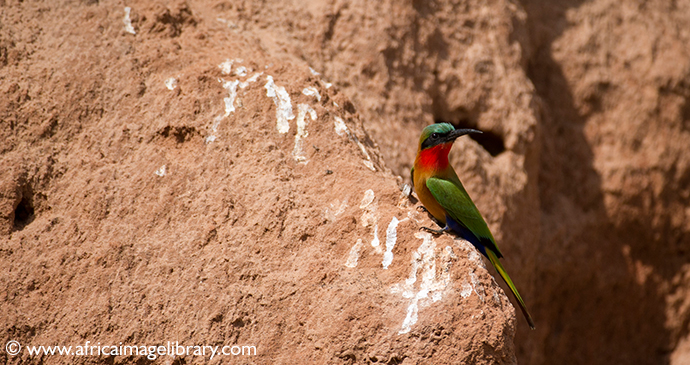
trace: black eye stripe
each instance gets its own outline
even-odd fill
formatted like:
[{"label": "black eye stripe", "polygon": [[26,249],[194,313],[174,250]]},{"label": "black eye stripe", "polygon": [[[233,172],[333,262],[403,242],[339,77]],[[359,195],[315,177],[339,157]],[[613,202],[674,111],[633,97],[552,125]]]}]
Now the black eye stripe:
[{"label": "black eye stripe", "polygon": [[426,148],[431,147],[440,143],[442,138],[447,135],[447,133],[443,134],[439,133],[432,133],[422,144],[422,149]]}]

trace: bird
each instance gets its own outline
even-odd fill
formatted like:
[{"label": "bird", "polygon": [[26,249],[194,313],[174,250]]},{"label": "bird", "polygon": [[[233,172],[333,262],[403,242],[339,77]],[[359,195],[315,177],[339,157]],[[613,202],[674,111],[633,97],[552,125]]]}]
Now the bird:
[{"label": "bird", "polygon": [[489,260],[511,291],[517,302],[530,328],[535,329],[534,321],[528,311],[524,302],[517,289],[499,260],[503,256],[497,245],[493,236],[481,214],[465,189],[448,159],[449,153],[455,140],[464,135],[483,132],[473,129],[456,129],[451,123],[436,123],[423,128],[419,141],[417,154],[411,172],[413,186],[424,209],[432,216],[434,221],[442,228],[437,230],[426,227],[420,227],[424,230],[436,234],[450,233],[463,238],[468,241]]}]

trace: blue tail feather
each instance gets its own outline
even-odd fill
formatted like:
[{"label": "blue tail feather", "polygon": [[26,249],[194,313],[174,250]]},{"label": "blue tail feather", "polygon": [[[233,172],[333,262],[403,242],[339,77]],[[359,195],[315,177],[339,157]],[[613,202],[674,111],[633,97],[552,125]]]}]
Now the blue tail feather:
[{"label": "blue tail feather", "polygon": [[[473,244],[484,256],[488,258],[486,251],[487,246],[491,247],[495,245],[489,239],[477,237],[473,232],[463,225],[453,220],[450,216],[446,216],[446,225],[453,231],[461,237]],[[497,253],[497,257],[501,257],[503,256]]]}]

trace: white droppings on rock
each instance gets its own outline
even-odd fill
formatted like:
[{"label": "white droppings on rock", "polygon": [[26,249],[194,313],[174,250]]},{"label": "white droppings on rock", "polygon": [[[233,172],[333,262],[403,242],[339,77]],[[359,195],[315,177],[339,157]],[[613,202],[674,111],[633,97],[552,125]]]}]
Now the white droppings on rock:
[{"label": "white droppings on rock", "polygon": [[248,79],[247,78],[247,82],[251,83],[252,82],[256,82],[261,75],[263,75],[263,72],[258,72],[260,73],[256,73],[253,75]]},{"label": "white droppings on rock", "polygon": [[261,75],[263,75],[263,72],[259,72],[261,73],[256,73],[251,77],[245,81],[239,83],[239,87],[242,89],[246,88],[251,83],[256,82]]},{"label": "white droppings on rock", "polygon": [[321,96],[316,88],[309,86],[311,87],[304,88],[302,91],[303,94],[307,96],[312,96],[316,97],[317,101],[321,102]]},{"label": "white droppings on rock", "polygon": [[209,134],[205,139],[205,143],[208,144],[215,141],[218,138],[215,134],[220,126],[220,122],[226,117],[235,111],[235,100],[237,96],[237,87],[239,83],[239,80],[230,81],[226,81],[222,79],[217,80],[222,83],[223,88],[228,91],[228,96],[224,98],[224,105],[225,113],[214,118],[214,121],[211,128],[211,132]]},{"label": "white droppings on rock", "polygon": [[167,89],[172,90],[174,90],[177,86],[177,81],[175,78],[171,77],[167,79],[166,79],[164,83]]},{"label": "white droppings on rock", "polygon": [[405,197],[409,197],[411,193],[411,186],[407,184],[404,184],[402,189],[402,193]]},{"label": "white droppings on rock", "polygon": [[376,171],[375,167],[371,161],[367,160],[364,160],[362,161],[365,166],[372,171]]},{"label": "white droppings on rock", "polygon": [[363,211],[361,221],[362,226],[367,227],[373,227],[373,237],[371,244],[377,254],[383,253],[378,236],[378,223],[377,225],[378,217],[376,212],[377,210],[377,204],[375,201],[375,194],[373,190],[369,189],[366,190],[359,206]]},{"label": "white droppings on rock", "polygon": [[275,84],[272,76],[268,75],[265,87],[267,91],[267,96],[272,98],[276,107],[276,121],[278,132],[282,134],[289,132],[289,122],[287,121],[294,119],[295,117],[292,111],[292,107],[290,97],[284,87]]},{"label": "white droppings on rock", "polygon": [[386,231],[386,244],[385,242],[386,250],[383,256],[382,264],[384,269],[388,269],[388,268],[392,263],[394,256],[392,251],[396,243],[397,239],[397,227],[400,221],[395,217],[393,217]]},{"label": "white droppings on rock", "polygon": [[239,83],[239,80],[229,81],[225,81],[221,79],[223,83],[223,88],[228,91],[228,97],[224,98],[225,108],[225,113],[223,117],[226,117],[230,115],[230,113],[234,112],[235,110],[234,102],[237,95],[237,87]]},{"label": "white droppings on rock", "polygon": [[367,227],[373,226],[377,224],[377,215],[376,217],[377,204],[374,202],[375,196],[374,190],[369,189],[365,191],[362,201],[361,200],[360,207],[363,211],[361,221],[362,226]]},{"label": "white droppings on rock", "polygon": [[157,176],[162,177],[166,175],[166,165],[162,165],[161,167],[154,172]]},{"label": "white droppings on rock", "polygon": [[234,62],[235,61],[231,60],[228,59],[222,63],[218,66],[221,70],[221,73],[224,75],[228,75],[230,74],[232,70],[232,66]]},{"label": "white droppings on rock", "polygon": [[364,209],[368,207],[373,202],[375,198],[375,194],[373,190],[369,189],[365,191],[363,198],[360,204],[360,209]]},{"label": "white droppings on rock", "polygon": [[340,136],[347,134],[349,135],[349,132],[347,127],[343,119],[337,116],[334,117],[335,132]]},{"label": "white droppings on rock", "polygon": [[[442,268],[440,278],[437,278],[436,270],[436,263],[437,259],[436,250],[436,245],[432,235],[426,232],[418,232],[414,236],[423,240],[422,244],[412,255],[411,269],[409,277],[403,283],[394,285],[391,289],[391,293],[400,293],[403,297],[410,300],[402,326],[398,334],[402,334],[410,332],[412,326],[418,321],[419,311],[420,307],[427,306],[442,299],[445,291],[450,285],[451,280],[450,275],[450,268],[452,264],[452,260],[457,258],[451,247],[446,247],[439,256]],[[420,270],[421,281],[417,289],[415,288]]]},{"label": "white droppings on rock", "polygon": [[238,28],[238,25],[234,22],[218,17],[216,20],[224,24],[230,29],[234,29]]},{"label": "white droppings on rock", "polygon": [[132,25],[130,15],[131,11],[131,7],[125,7],[124,10],[125,14],[123,19],[124,27],[125,32],[132,34],[136,34],[136,32]]},{"label": "white droppings on rock", "polygon": [[217,138],[215,134],[217,131],[220,124],[220,122],[223,118],[223,116],[218,116],[214,118],[214,121],[211,128],[211,132],[209,134],[205,139],[205,143],[208,144],[215,141]]},{"label": "white droppings on rock", "polygon": [[355,141],[364,155],[365,156],[365,160],[363,160],[364,165],[372,171],[376,171],[370,156],[368,152],[362,143],[355,137]]},{"label": "white droppings on rock", "polygon": [[[407,184],[403,184],[401,188],[401,193],[398,201],[397,206],[402,209],[408,209],[409,207],[412,203],[410,200],[411,188],[411,186]],[[408,218],[412,212],[411,210],[408,210]]]},{"label": "white droppings on rock", "polygon": [[295,136],[295,145],[293,151],[293,157],[297,162],[302,163],[307,163],[307,159],[304,155],[303,146],[303,139],[308,136],[307,128],[307,121],[306,119],[307,113],[311,118],[314,122],[317,118],[316,112],[309,106],[305,104],[298,104],[298,113],[296,121],[297,127],[297,132]]},{"label": "white droppings on rock", "polygon": [[345,264],[346,267],[353,268],[357,266],[360,253],[363,243],[361,239],[358,239],[349,252],[347,260]]},{"label": "white droppings on rock", "polygon": [[381,249],[380,242],[378,236],[378,224],[375,224],[374,229],[373,238],[371,242],[371,246],[373,247],[375,252],[378,254],[382,254],[383,252],[382,247]]},{"label": "white droppings on rock", "polygon": [[244,66],[240,66],[235,69],[234,73],[236,76],[243,77],[247,75],[247,68]]}]

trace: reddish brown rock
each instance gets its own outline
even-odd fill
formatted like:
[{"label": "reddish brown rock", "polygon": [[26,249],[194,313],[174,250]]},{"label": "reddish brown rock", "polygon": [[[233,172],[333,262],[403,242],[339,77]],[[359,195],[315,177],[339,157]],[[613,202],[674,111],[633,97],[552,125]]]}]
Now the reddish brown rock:
[{"label": "reddish brown rock", "polygon": [[[690,209],[690,101],[689,6],[684,2],[513,2],[441,1],[437,2],[295,1],[243,2],[221,1],[52,2],[7,0],[0,2],[0,263],[2,344],[13,339],[25,345],[136,344],[157,344],[166,341],[205,345],[256,345],[258,355],[229,361],[261,363],[470,363],[583,364],[688,362]],[[435,120],[484,129],[483,138],[459,140],[451,153],[453,164],[492,229],[506,257],[505,263],[535,318],[537,331],[530,331],[466,243],[441,236],[425,242],[417,228],[431,224],[403,194],[421,128]],[[78,357],[11,355],[0,351],[0,359],[14,363],[139,363],[143,356]],[[399,220],[390,268],[383,269],[387,230],[394,217]],[[278,125],[277,114],[288,94],[294,117]],[[209,357],[189,356],[165,363],[202,363]],[[276,96],[267,96],[270,75]],[[378,249],[371,245],[377,231]]]},{"label": "reddish brown rock", "polygon": [[[418,232],[420,226],[434,224],[414,208],[401,182],[386,167],[352,102],[295,56],[265,47],[259,31],[240,31],[208,4],[128,3],[131,28],[126,26],[124,7],[111,3],[85,3],[72,7],[48,3],[10,3],[4,16],[19,23],[4,29],[3,39],[14,41],[1,81],[8,96],[1,109],[3,119],[2,190],[2,298],[0,316],[4,343],[16,339],[25,349],[19,356],[0,355],[8,363],[139,363],[147,357],[128,353],[111,356],[30,356],[26,346],[76,346],[93,345],[167,345],[168,341],[186,345],[255,346],[256,355],[237,358],[201,356],[160,357],[164,363],[221,363],[232,361],[255,363],[426,363],[431,362],[516,363],[512,340],[515,330],[514,308],[468,243]],[[51,31],[43,30],[43,22],[54,18]]]}]

